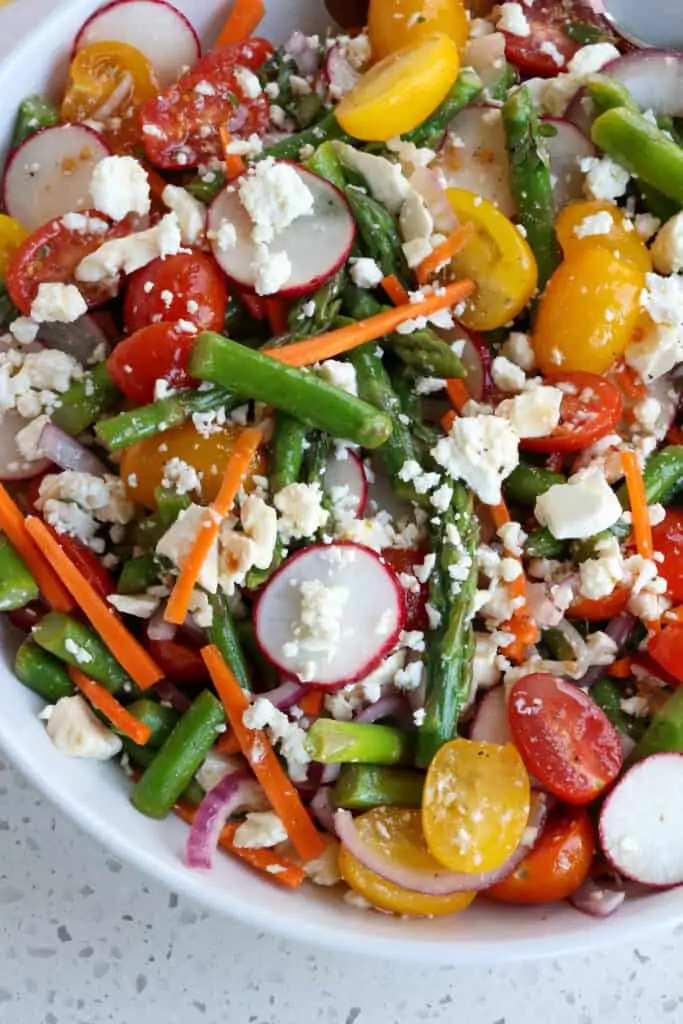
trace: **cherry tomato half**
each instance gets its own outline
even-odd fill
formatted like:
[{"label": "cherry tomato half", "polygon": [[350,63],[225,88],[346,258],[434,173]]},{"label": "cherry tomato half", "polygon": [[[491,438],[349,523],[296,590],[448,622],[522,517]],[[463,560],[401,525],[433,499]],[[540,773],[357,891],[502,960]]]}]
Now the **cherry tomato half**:
[{"label": "cherry tomato half", "polygon": [[229,44],[207,52],[197,61],[190,71],[191,75],[204,75],[216,73],[225,76],[237,66],[243,67],[255,72],[273,55],[274,49],[271,43],[263,39],[255,37],[242,42]]},{"label": "cherry tomato half", "polygon": [[11,257],[7,270],[6,286],[13,303],[25,315],[29,315],[31,306],[41,283],[57,282],[67,284],[76,284],[89,306],[95,306],[110,300],[118,292],[118,283],[84,284],[75,280],[75,270],[83,259],[107,241],[131,233],[131,225],[127,219],[111,226],[106,218],[95,212],[83,214],[98,230],[91,230],[89,225],[84,231],[64,227],[62,216],[50,221],[27,238]]},{"label": "cherry tomato half", "polygon": [[131,276],[128,282],[124,303],[124,318],[127,331],[131,334],[159,320],[172,321],[183,319],[193,323],[201,330],[222,331],[228,298],[228,291],[225,279],[211,255],[197,251],[181,253],[154,261]]},{"label": "cherry tomato half", "polygon": [[660,665],[677,681],[683,683],[683,659],[680,654],[683,650],[683,623],[672,623],[653,635],[648,644],[648,651],[652,658]]},{"label": "cherry tomato half", "polygon": [[138,404],[144,404],[154,401],[155,380],[164,380],[173,388],[189,387],[196,383],[187,371],[187,364],[196,340],[196,333],[191,334],[180,329],[176,322],[160,322],[144,327],[119,343],[107,360],[107,369],[113,381],[126,396]]},{"label": "cherry tomato half", "polygon": [[654,548],[664,556],[664,561],[659,564],[659,574],[666,579],[668,586],[668,595],[674,603],[683,602],[683,510],[668,510],[663,521],[652,529]]},{"label": "cherry tomato half", "polygon": [[[506,57],[528,77],[554,77],[560,72],[567,70],[567,64],[582,45],[574,41],[564,32],[570,22],[590,23],[600,26],[601,22],[588,4],[580,0],[535,0],[534,4],[522,7],[530,30],[529,35],[521,36],[506,32]],[[562,56],[562,63],[556,61],[556,53]]]},{"label": "cherry tomato half", "polygon": [[175,683],[189,685],[208,683],[208,672],[199,651],[188,644],[178,640],[167,640],[163,641],[147,639],[147,645],[149,652],[166,677]]},{"label": "cherry tomato half", "polygon": [[117,589],[110,574],[92,550],[74,538],[54,530],[50,525],[46,524],[47,528],[68,557],[76,567],[86,578],[98,595],[105,599]]},{"label": "cherry tomato half", "polygon": [[560,423],[550,436],[536,438],[524,438],[519,446],[531,451],[552,453],[579,451],[613,431],[619,422],[622,414],[622,401],[619,391],[615,385],[596,374],[578,371],[555,376],[551,374],[546,376],[546,384],[571,388],[571,392],[565,391],[561,406],[561,416]]},{"label": "cherry tomato half", "polygon": [[604,621],[617,616],[625,610],[631,595],[631,587],[624,585],[615,587],[612,593],[603,598],[593,599],[578,597],[566,612],[568,618],[576,620],[583,620],[591,622]]},{"label": "cherry tomato half", "polygon": [[623,761],[621,742],[616,731],[602,710],[583,690],[553,675],[535,672],[520,679],[511,688],[508,707],[510,725],[514,740],[530,773],[537,777],[547,789],[568,803],[578,805],[587,804],[600,794],[618,775]]},{"label": "cherry tomato half", "polygon": [[380,59],[419,39],[441,32],[450,37],[462,52],[469,33],[468,18],[462,0],[371,0],[367,19],[368,31],[374,59]]},{"label": "cherry tomato half", "polygon": [[595,844],[593,829],[588,813],[584,808],[572,807],[553,812],[537,844],[510,876],[487,891],[487,895],[499,901],[517,904],[539,904],[565,899],[583,883],[589,874],[593,859]]},{"label": "cherry tomato half", "polygon": [[[408,589],[404,590],[406,607],[406,630],[412,630],[425,631],[428,627],[428,620],[426,610],[426,605],[428,598],[428,584],[420,584],[418,592]],[[414,566],[421,565],[427,552],[411,549],[389,548],[382,551],[382,557],[397,574],[409,574],[414,576]]]}]

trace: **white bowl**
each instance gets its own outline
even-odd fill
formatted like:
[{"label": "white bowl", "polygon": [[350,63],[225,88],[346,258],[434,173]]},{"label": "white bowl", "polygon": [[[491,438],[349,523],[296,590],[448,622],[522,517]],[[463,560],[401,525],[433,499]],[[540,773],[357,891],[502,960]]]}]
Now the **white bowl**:
[{"label": "white bowl", "polygon": [[[284,892],[227,856],[219,856],[211,873],[192,871],[183,864],[182,849],[188,828],[176,820],[155,822],[134,811],[127,798],[129,784],[116,765],[68,759],[53,749],[37,716],[42,702],[14,679],[11,662],[17,634],[6,628],[0,669],[0,744],[15,763],[48,796],[83,827],[118,854],[165,883],[216,910],[260,928],[293,938],[370,955],[382,955],[427,962],[479,962],[489,964],[577,951],[632,940],[657,927],[670,926],[683,918],[683,888],[627,902],[617,916],[604,921],[591,920],[565,905],[520,909],[497,906],[482,899],[460,916],[431,920],[405,920],[351,908],[336,893],[310,885],[293,894]],[[62,0],[55,9],[53,0],[23,0],[0,10],[0,154],[7,145],[16,106],[25,95],[50,89],[58,95],[73,37],[87,15],[99,6],[97,0]],[[323,30],[329,21],[321,0],[267,0],[269,12],[261,32],[277,43],[297,27],[307,31]],[[208,41],[223,20],[229,5],[215,0],[175,0]]]}]

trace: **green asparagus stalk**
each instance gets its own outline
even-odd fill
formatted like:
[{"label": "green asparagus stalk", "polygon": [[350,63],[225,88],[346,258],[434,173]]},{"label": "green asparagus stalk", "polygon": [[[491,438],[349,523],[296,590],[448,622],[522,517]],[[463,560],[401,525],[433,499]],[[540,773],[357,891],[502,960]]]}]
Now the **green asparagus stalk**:
[{"label": "green asparagus stalk", "polygon": [[361,811],[380,806],[392,806],[417,808],[421,806],[424,777],[421,773],[407,769],[361,764],[344,764],[334,790],[334,799],[337,807]]},{"label": "green asparagus stalk", "polygon": [[92,371],[86,374],[83,380],[75,383],[61,396],[59,405],[51,415],[52,422],[71,436],[76,436],[86,430],[104,413],[114,407],[121,397],[120,392],[109,376],[105,362],[94,367]]},{"label": "green asparagus stalk", "polygon": [[307,733],[306,746],[311,759],[324,764],[340,763],[361,763],[385,765],[395,765],[406,761],[409,754],[409,735],[403,731],[386,725],[362,724],[319,718],[313,724]]},{"label": "green asparagus stalk", "polygon": [[385,276],[394,275],[405,284],[410,284],[410,275],[401,246],[401,240],[395,218],[376,200],[353,186],[349,186],[344,190],[357,225],[364,254],[377,262]]},{"label": "green asparagus stalk", "polygon": [[526,505],[535,505],[537,498],[546,492],[551,486],[566,483],[566,478],[562,475],[540,467],[524,465],[520,464],[505,481],[504,487],[506,499],[511,502]]},{"label": "green asparagus stalk", "polygon": [[621,707],[623,693],[616,681],[605,676],[591,687],[591,696],[602,709],[618,731],[637,742],[642,740],[650,723],[649,718],[637,718],[624,712]]},{"label": "green asparagus stalk", "polygon": [[62,661],[41,648],[30,636],[22,643],[17,652],[14,666],[16,675],[25,686],[37,693],[46,701],[53,704],[63,697],[70,696],[75,692],[75,688]]},{"label": "green asparagus stalk", "polygon": [[152,553],[147,553],[127,560],[124,564],[118,582],[117,589],[120,594],[133,595],[144,593],[147,588],[159,582],[160,564],[156,556]]},{"label": "green asparagus stalk", "polygon": [[112,450],[127,447],[160,432],[182,424],[196,412],[201,413],[223,408],[228,412],[240,405],[240,400],[223,387],[216,386],[209,389],[186,390],[145,406],[121,413],[117,416],[107,420],[100,421],[95,428],[95,434]]},{"label": "green asparagus stalk", "polygon": [[345,189],[346,181],[341,164],[330,142],[323,142],[306,162],[306,167],[341,190]]},{"label": "green asparagus stalk", "polygon": [[[312,295],[304,296],[293,304],[288,317],[288,340],[293,341],[302,340],[325,332],[330,329],[341,308],[341,292],[346,279],[345,269],[341,269],[334,275]],[[311,315],[308,310],[312,302],[314,310]]]},{"label": "green asparagus stalk", "polygon": [[[683,445],[670,445],[653,454],[648,460],[643,473],[643,479],[647,501],[649,505],[657,503],[668,504],[683,487]],[[624,509],[630,508],[627,486],[623,484],[616,493]]]},{"label": "green asparagus stalk", "polygon": [[641,114],[636,111],[621,107],[606,111],[594,122],[591,133],[593,142],[605,153],[646,184],[655,188],[665,196],[683,205],[683,150],[656,126]]},{"label": "green asparagus stalk", "polygon": [[33,630],[32,637],[39,646],[67,664],[79,669],[114,694],[120,691],[131,693],[137,688],[130,677],[104,644],[98,635],[90,627],[63,613],[52,611],[43,617]]},{"label": "green asparagus stalk", "polygon": [[279,159],[299,161],[302,150],[309,146],[318,147],[322,143],[330,140],[339,139],[346,141],[352,141],[343,131],[333,114],[330,113],[316,125],[297,134],[288,137],[265,149],[263,155]]},{"label": "green asparagus stalk", "polygon": [[404,141],[411,142],[417,146],[435,149],[442,139],[451,122],[461,110],[475,102],[483,91],[483,82],[472,68],[463,68],[445,99],[429,118],[412,130],[402,136]]},{"label": "green asparagus stalk", "polygon": [[241,687],[246,690],[252,691],[252,683],[251,678],[235,623],[226,598],[221,592],[210,597],[213,614],[212,624],[208,629],[209,642],[218,647],[226,663],[232,671]]},{"label": "green asparagus stalk", "polygon": [[650,725],[632,755],[632,760],[640,760],[653,754],[665,752],[683,752],[683,687],[674,691],[660,711],[655,714]]}]

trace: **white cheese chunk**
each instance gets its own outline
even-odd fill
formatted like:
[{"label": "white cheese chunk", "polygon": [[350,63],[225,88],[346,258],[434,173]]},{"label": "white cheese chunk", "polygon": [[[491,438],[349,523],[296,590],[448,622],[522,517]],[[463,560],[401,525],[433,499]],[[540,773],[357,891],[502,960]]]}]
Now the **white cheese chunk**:
[{"label": "white cheese chunk", "polygon": [[312,537],[328,522],[329,514],[323,506],[323,493],[319,484],[296,483],[288,485],[277,493],[274,498],[274,504],[280,515],[278,528],[283,541],[287,545],[290,541]]},{"label": "white cheese chunk", "polygon": [[120,613],[127,614],[140,619],[150,619],[160,605],[160,598],[147,594],[132,595],[122,594],[111,594],[108,598],[109,603],[113,605]]},{"label": "white cheese chunk", "polygon": [[272,810],[262,812],[252,812],[247,815],[245,821],[237,828],[234,838],[234,845],[241,849],[256,849],[269,848],[277,845],[287,839],[287,832],[280,818]]},{"label": "white cheese chunk", "polygon": [[77,280],[86,283],[98,283],[118,280],[120,273],[128,275],[150,263],[155,259],[177,254],[183,248],[179,223],[175,213],[169,213],[163,217],[157,225],[144,231],[135,233],[120,239],[113,239],[105,243],[82,260],[76,269],[75,275]]},{"label": "white cheese chunk", "polygon": [[113,155],[105,158],[96,164],[91,178],[90,191],[95,209],[119,222],[131,212],[145,217],[151,210],[150,189],[147,172],[139,161],[130,156]]},{"label": "white cheese chunk", "polygon": [[519,463],[519,437],[506,419],[491,415],[477,415],[473,417],[457,417],[448,436],[440,439],[432,450],[432,455],[437,463],[445,469],[453,479],[462,479],[469,485],[477,496],[486,504],[498,504],[501,499],[501,485]]},{"label": "white cheese chunk", "polygon": [[186,189],[168,184],[162,192],[162,200],[169,210],[176,215],[183,245],[188,246],[195,246],[201,243],[205,232],[207,212],[206,206],[189,193]]},{"label": "white cheese chunk", "polygon": [[498,405],[496,413],[509,421],[517,434],[521,438],[545,437],[553,432],[560,422],[560,412],[563,396],[562,391],[552,386],[540,386],[532,390],[503,401]]},{"label": "white cheese chunk", "polygon": [[[186,509],[181,511],[176,522],[172,524],[156,545],[156,553],[168,558],[178,570],[181,570],[193,546],[199,530],[204,528],[208,509],[196,504],[192,504]],[[218,542],[214,541],[203,563],[198,579],[199,586],[210,593],[216,593],[218,582]]]},{"label": "white cheese chunk", "polygon": [[528,37],[531,32],[530,26],[523,9],[520,3],[514,2],[505,2],[497,8],[498,17],[497,20],[497,28],[519,37]]},{"label": "white cheese chunk", "polygon": [[677,273],[683,270],[683,212],[679,212],[667,221],[665,225],[660,229],[650,250],[652,255],[655,270],[660,274],[667,275]]},{"label": "white cheese chunk", "polygon": [[314,207],[313,195],[293,165],[267,158],[254,166],[241,178],[238,189],[241,202],[251,219],[253,226],[252,236],[255,243],[271,244],[276,236],[300,217],[310,215]]},{"label": "white cheese chunk", "polygon": [[623,510],[619,501],[599,470],[589,469],[573,476],[567,484],[554,485],[536,500],[535,516],[541,525],[547,526],[556,539],[583,539],[594,535],[613,526],[621,516]]},{"label": "white cheese chunk", "polygon": [[60,283],[41,283],[38,288],[38,292],[31,305],[31,319],[37,323],[48,322],[73,323],[86,313],[88,308],[86,303],[77,287],[71,284],[67,285]]},{"label": "white cheese chunk", "polygon": [[357,287],[365,289],[372,289],[377,287],[383,279],[384,275],[381,269],[374,259],[364,257],[351,258],[351,277],[353,282]]},{"label": "white cheese chunk", "polygon": [[647,332],[642,340],[630,344],[625,353],[625,360],[639,375],[645,383],[650,383],[669,373],[679,362],[683,361],[683,332],[679,326],[671,324],[655,324]]},{"label": "white cheese chunk", "polygon": [[586,174],[585,189],[587,196],[591,199],[613,201],[625,194],[630,178],[630,173],[609,157],[585,157],[580,160],[580,168]]},{"label": "white cheese chunk", "polygon": [[[306,778],[308,765],[311,759],[305,746],[306,734],[304,730],[280,711],[265,697],[257,697],[243,715],[243,723],[246,728],[253,730],[265,729],[272,743],[278,745],[281,753],[287,763],[289,775],[293,782],[303,782]],[[252,758],[258,755],[258,750],[252,749]]]},{"label": "white cheese chunk", "polygon": [[61,752],[69,756],[99,760],[108,760],[117,755],[122,749],[122,740],[99,721],[80,694],[61,698],[52,710],[46,726],[47,733],[55,747]]}]

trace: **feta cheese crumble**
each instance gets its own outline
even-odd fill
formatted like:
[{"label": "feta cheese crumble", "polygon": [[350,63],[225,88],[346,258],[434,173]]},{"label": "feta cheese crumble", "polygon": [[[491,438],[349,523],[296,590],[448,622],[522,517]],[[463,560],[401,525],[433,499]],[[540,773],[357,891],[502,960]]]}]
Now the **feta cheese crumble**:
[{"label": "feta cheese crumble", "polygon": [[87,305],[77,286],[70,284],[66,285],[62,283],[41,283],[38,288],[38,292],[31,305],[30,315],[32,320],[37,323],[48,322],[73,323],[87,312]]},{"label": "feta cheese crumble", "polygon": [[620,502],[600,471],[596,469],[589,469],[576,474],[565,484],[554,485],[537,499],[535,509],[536,518],[540,524],[546,526],[557,539],[581,539],[589,537],[608,529],[618,521],[623,511]]},{"label": "feta cheese crumble", "polygon": [[103,159],[96,164],[91,178],[90,191],[95,209],[118,222],[131,213],[146,216],[151,208],[150,189],[147,172],[139,161],[130,156],[113,155]]},{"label": "feta cheese crumble", "polygon": [[431,453],[437,464],[443,467],[453,479],[463,479],[484,503],[491,505],[501,501],[501,485],[519,463],[519,438],[508,420],[494,415],[477,415],[472,417],[457,417],[448,436],[439,440]]}]

